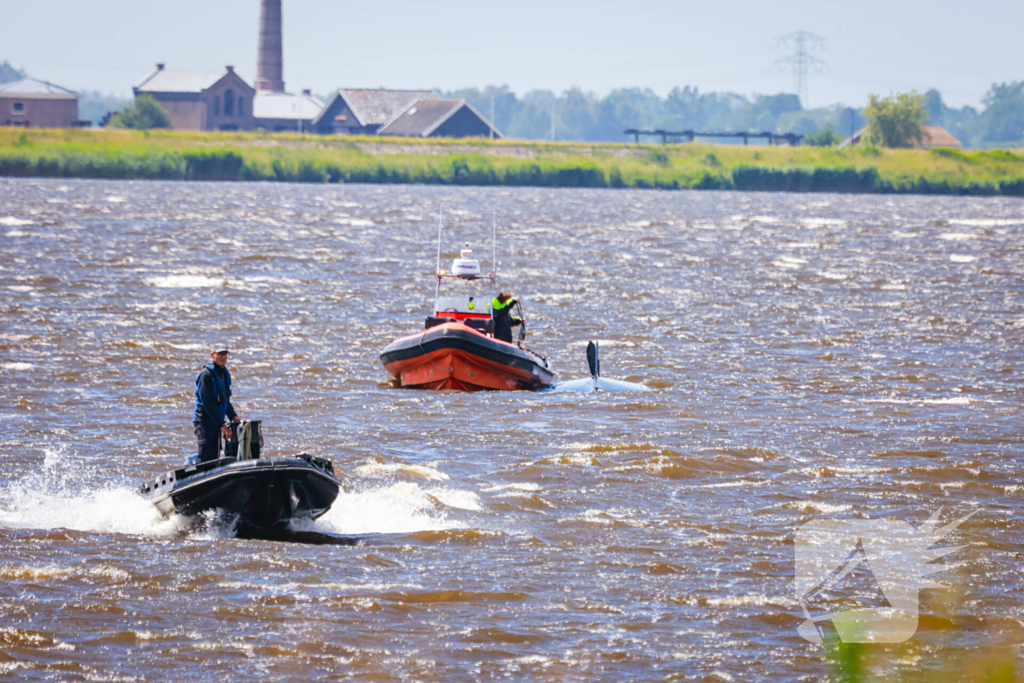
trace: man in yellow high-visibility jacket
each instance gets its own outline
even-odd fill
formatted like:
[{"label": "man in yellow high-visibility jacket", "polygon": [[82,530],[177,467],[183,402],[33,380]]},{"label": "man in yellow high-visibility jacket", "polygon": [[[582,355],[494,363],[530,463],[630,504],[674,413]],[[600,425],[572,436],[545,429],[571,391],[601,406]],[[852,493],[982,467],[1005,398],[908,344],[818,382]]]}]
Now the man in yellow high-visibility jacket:
[{"label": "man in yellow high-visibility jacket", "polygon": [[512,309],[517,302],[509,292],[502,292],[497,297],[492,300],[491,307],[492,318],[494,322],[494,338],[508,343],[512,343],[512,328],[522,324],[522,320],[511,315]]}]

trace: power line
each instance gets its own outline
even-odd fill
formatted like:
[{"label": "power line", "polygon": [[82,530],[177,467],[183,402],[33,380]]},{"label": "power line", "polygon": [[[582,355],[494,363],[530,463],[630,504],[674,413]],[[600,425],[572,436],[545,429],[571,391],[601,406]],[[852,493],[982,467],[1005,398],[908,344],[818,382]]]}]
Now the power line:
[{"label": "power line", "polygon": [[776,60],[775,65],[779,69],[792,71],[795,77],[796,87],[796,93],[805,109],[809,108],[809,72],[819,73],[828,69],[827,63],[809,54],[814,50],[820,48],[824,49],[825,39],[817,35],[801,29],[793,33],[778,38],[779,45],[787,47],[793,46],[795,52],[790,56]]}]

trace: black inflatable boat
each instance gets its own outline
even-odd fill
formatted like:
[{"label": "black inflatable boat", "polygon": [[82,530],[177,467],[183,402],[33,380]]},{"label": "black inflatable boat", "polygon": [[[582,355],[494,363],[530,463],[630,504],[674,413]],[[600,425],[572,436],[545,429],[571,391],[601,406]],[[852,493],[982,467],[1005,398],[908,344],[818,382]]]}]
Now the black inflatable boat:
[{"label": "black inflatable boat", "polygon": [[194,515],[209,510],[219,509],[238,516],[240,526],[258,530],[274,530],[285,526],[292,519],[315,519],[328,511],[338,495],[341,483],[335,476],[332,463],[326,459],[306,454],[289,457],[259,457],[259,449],[255,442],[250,450],[247,439],[243,448],[227,448],[228,455],[241,457],[226,457],[173,470],[143,483],[138,490],[166,516],[174,512],[185,515]]}]

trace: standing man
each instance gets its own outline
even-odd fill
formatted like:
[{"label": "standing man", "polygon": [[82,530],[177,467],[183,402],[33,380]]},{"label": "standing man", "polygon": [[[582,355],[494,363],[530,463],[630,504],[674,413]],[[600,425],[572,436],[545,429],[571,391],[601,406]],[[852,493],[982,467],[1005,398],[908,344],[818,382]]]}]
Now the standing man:
[{"label": "standing man", "polygon": [[211,353],[211,360],[200,372],[196,378],[196,402],[193,419],[194,429],[198,442],[198,462],[205,462],[219,458],[220,453],[220,438],[230,439],[231,431],[228,421],[235,423],[241,422],[230,402],[231,394],[231,376],[226,366],[228,355],[228,347],[224,344],[216,344]]},{"label": "standing man", "polygon": [[512,308],[518,302],[509,292],[501,292],[497,297],[492,300],[491,308],[492,318],[494,322],[494,338],[507,343],[512,343],[512,328],[523,323],[520,319],[511,315]]}]

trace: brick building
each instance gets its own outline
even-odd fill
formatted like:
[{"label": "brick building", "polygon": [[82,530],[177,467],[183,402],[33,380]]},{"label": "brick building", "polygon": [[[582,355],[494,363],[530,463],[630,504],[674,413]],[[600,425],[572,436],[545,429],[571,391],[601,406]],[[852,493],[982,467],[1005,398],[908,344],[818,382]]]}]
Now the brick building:
[{"label": "brick building", "polygon": [[222,71],[169,70],[162,64],[157,64],[156,70],[133,88],[136,97],[144,93],[154,98],[168,113],[173,129],[208,131],[250,130],[254,127],[253,100],[256,91],[237,74],[232,66],[228,66]]},{"label": "brick building", "polygon": [[0,85],[0,125],[20,127],[45,128],[67,128],[89,124],[78,120],[78,102],[80,95],[73,91],[32,77],[20,80]]},{"label": "brick building", "polygon": [[165,69],[163,63],[133,89],[136,95],[149,94],[168,112],[174,130],[252,130],[316,132],[323,134],[375,134],[423,137],[501,137],[491,124],[463,100],[439,100],[431,91],[422,90],[341,89],[324,105],[305,89],[300,96],[286,93],[283,69],[282,0],[261,0],[260,30],[255,87],[248,85],[228,66],[225,71],[177,71]]}]

